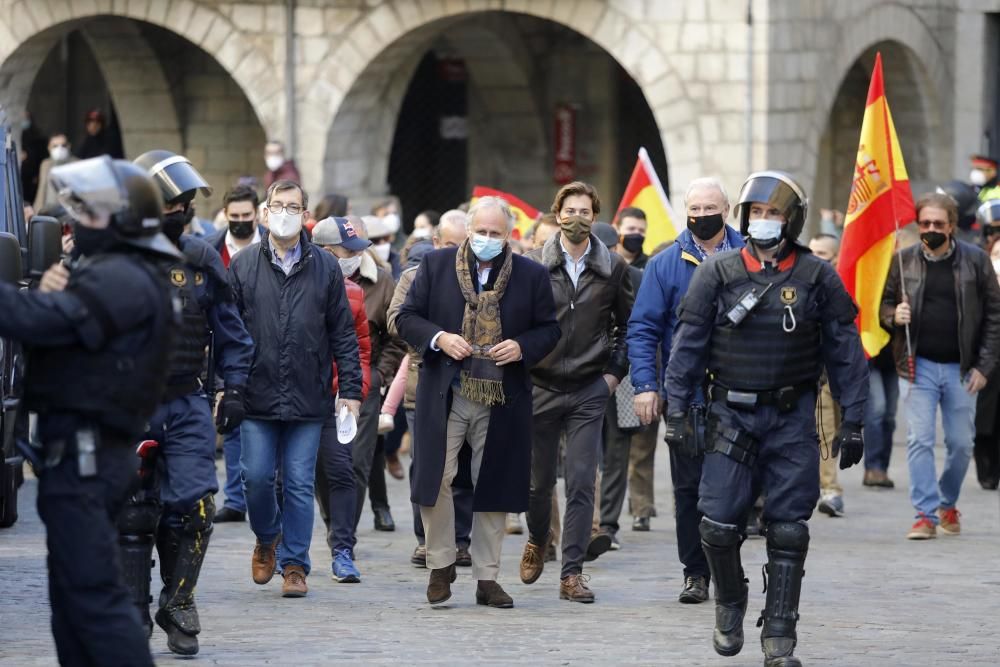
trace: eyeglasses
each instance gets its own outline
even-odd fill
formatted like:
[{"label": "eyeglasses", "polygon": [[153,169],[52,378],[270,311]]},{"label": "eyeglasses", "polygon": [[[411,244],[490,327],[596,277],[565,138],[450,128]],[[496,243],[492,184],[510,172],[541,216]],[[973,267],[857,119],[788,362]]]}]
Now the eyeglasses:
[{"label": "eyeglasses", "polygon": [[941,231],[946,230],[949,226],[949,222],[944,221],[921,220],[916,222],[920,229],[924,230],[932,228]]},{"label": "eyeglasses", "polygon": [[284,205],[279,202],[267,203],[267,207],[270,212],[274,214],[279,214],[284,211],[291,215],[296,215],[304,211],[304,207],[300,205],[292,203],[290,204]]}]

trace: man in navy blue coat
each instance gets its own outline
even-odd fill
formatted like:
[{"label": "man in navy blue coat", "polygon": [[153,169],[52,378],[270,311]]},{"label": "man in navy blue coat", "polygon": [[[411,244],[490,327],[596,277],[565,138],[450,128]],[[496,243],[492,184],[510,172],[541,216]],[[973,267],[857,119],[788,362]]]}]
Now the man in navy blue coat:
[{"label": "man in navy blue coat", "polygon": [[[676,312],[697,267],[710,255],[720,251],[744,247],[744,243],[737,230],[724,225],[729,209],[728,198],[721,183],[711,177],[693,180],[685,195],[687,226],[672,246],[649,261],[629,320],[627,342],[637,415],[645,425],[658,419],[661,396],[665,396],[665,386],[657,372],[657,353],[661,354],[659,368],[666,370],[669,359],[673,332],[677,323]],[[679,558],[683,565],[685,582],[678,601],[685,603],[700,603],[708,599],[709,567],[700,544],[699,523],[702,517],[697,507],[703,455],[691,457],[670,448],[670,463],[676,510],[675,516]]]},{"label": "man in navy blue coat", "polygon": [[416,404],[415,438],[420,444],[413,463],[411,500],[419,505],[426,533],[427,567],[431,570],[427,596],[430,604],[441,604],[451,597],[450,584],[454,581],[456,553],[452,485],[458,466],[458,454],[466,441],[472,449],[472,478],[475,489],[471,552],[477,604],[510,608],[514,603],[497,583],[506,513],[527,510],[531,461],[532,383],[528,371],[554,348],[560,335],[550,281],[545,267],[512,253],[508,241],[515,219],[508,204],[500,198],[483,197],[469,210],[468,219],[470,237],[458,248],[440,249],[426,255],[396,320],[398,332],[422,357]]}]

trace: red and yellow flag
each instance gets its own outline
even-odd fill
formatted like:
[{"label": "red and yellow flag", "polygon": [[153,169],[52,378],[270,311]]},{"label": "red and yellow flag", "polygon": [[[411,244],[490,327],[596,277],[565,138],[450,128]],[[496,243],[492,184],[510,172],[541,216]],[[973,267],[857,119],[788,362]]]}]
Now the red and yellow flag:
[{"label": "red and yellow flag", "polygon": [[519,240],[526,237],[539,215],[539,211],[516,197],[505,192],[482,186],[474,186],[470,205],[483,196],[493,196],[503,198],[510,206],[517,219],[512,237]]},{"label": "red and yellow flag", "polygon": [[908,178],[884,89],[880,52],[876,58],[865,108],[851,192],[846,214],[838,266],[838,270],[847,290],[855,300],[860,310],[857,323],[865,353],[870,356],[876,355],[891,337],[880,325],[878,316],[882,293],[895,249],[895,230],[915,220],[915,210]]},{"label": "red and yellow flag", "polygon": [[676,226],[677,218],[655,171],[645,148],[640,148],[637,161],[618,208],[619,212],[626,207],[637,207],[645,213],[648,224],[643,250],[646,254],[650,254],[660,244],[675,239],[680,230]]}]

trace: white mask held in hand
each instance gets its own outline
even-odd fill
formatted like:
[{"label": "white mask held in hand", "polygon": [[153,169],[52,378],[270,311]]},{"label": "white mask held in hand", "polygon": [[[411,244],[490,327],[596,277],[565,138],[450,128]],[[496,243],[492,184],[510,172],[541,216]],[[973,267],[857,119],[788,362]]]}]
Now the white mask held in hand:
[{"label": "white mask held in hand", "polygon": [[282,239],[289,239],[298,236],[302,228],[302,213],[291,215],[284,210],[280,213],[269,213],[268,222],[268,227],[271,234],[276,237]]},{"label": "white mask held in hand", "polygon": [[346,444],[352,442],[357,433],[357,422],[352,412],[344,405],[336,419],[337,425],[337,435],[338,441],[342,444]]},{"label": "white mask held in hand", "polygon": [[770,248],[776,246],[781,239],[783,223],[779,220],[771,219],[756,219],[749,222],[748,229],[749,235],[752,241],[758,246],[762,248]]},{"label": "white mask held in hand", "polygon": [[273,172],[278,170],[285,162],[284,157],[279,155],[267,155],[265,158],[265,162],[268,170]]},{"label": "white mask held in hand", "polygon": [[382,261],[387,263],[389,260],[391,248],[391,243],[381,243],[373,246],[374,251],[378,258]]}]

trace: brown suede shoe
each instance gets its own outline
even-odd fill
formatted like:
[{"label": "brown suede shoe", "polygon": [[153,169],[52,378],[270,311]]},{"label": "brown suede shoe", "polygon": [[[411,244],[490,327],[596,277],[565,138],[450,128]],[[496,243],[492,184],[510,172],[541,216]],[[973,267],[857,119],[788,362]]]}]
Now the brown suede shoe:
[{"label": "brown suede shoe", "polygon": [[589,575],[569,575],[561,579],[560,586],[560,599],[583,603],[592,603],[596,600],[594,594],[587,585],[589,581]]},{"label": "brown suede shoe", "polygon": [[252,576],[255,583],[261,585],[267,584],[272,578],[276,567],[276,549],[281,537],[280,535],[269,545],[263,545],[258,538],[255,545],[252,558]]},{"label": "brown suede shoe", "polygon": [[488,580],[479,580],[476,593],[476,603],[479,605],[484,605],[496,608],[512,608],[514,605],[512,599],[496,581]]},{"label": "brown suede shoe", "polygon": [[306,575],[302,566],[293,565],[284,568],[283,576],[284,580],[282,591],[282,596],[288,598],[293,598],[306,597],[308,590],[306,583]]},{"label": "brown suede shoe", "polygon": [[429,603],[433,605],[438,605],[443,603],[450,599],[451,595],[451,591],[450,584],[456,580],[457,574],[455,565],[453,564],[445,568],[432,569],[430,575],[427,590],[427,598]]},{"label": "brown suede shoe", "polygon": [[537,545],[529,538],[525,545],[520,564],[520,575],[521,581],[525,584],[532,584],[539,578],[543,571],[544,565],[544,557],[549,544],[551,541],[551,531],[544,545]]}]

